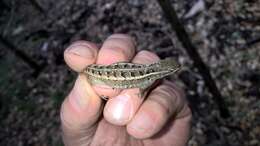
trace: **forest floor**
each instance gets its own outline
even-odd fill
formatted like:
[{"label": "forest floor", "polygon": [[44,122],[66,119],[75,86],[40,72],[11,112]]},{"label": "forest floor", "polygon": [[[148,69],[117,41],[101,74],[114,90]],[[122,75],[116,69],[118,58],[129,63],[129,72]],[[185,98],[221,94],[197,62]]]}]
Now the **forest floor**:
[{"label": "forest floor", "polygon": [[[193,113],[192,132],[189,146],[259,146],[260,128],[260,19],[260,0],[189,0],[183,1],[171,0],[185,27],[203,59],[210,68],[211,73],[224,97],[231,114],[230,118],[224,119],[219,115],[218,108],[200,75],[174,33],[156,1],[144,0],[127,0],[123,1],[117,0],[55,0],[37,0],[40,7],[31,1],[19,0],[3,0],[0,4],[0,34],[14,46],[8,46],[0,42],[0,138],[0,145],[7,146],[29,146],[33,145],[44,146],[50,145],[62,146],[60,128],[59,113],[61,102],[72,87],[77,74],[69,69],[65,64],[63,58],[63,50],[72,42],[78,40],[86,40],[100,43],[108,36],[114,33],[126,33],[134,37],[137,41],[138,50],[144,49],[154,51],[162,58],[170,56],[176,57],[183,67],[177,76],[178,82],[186,91]],[[29,56],[29,60],[38,63],[36,66],[26,62],[9,49],[15,47]]]}]

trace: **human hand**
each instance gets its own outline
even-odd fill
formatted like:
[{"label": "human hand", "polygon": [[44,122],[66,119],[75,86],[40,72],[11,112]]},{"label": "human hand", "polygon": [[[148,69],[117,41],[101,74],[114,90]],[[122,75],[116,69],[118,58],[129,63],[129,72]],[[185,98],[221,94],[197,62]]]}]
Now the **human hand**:
[{"label": "human hand", "polygon": [[[60,115],[61,116],[63,139],[66,146],[81,146],[85,145],[98,146],[140,146],[138,145],[147,146],[185,146],[188,140],[190,129],[190,123],[192,115],[185,99],[184,93],[176,85],[169,81],[165,80],[151,91],[146,99],[138,97],[139,89],[134,89],[114,90],[108,87],[102,87],[97,85],[93,86],[89,84],[85,75],[80,73],[71,92],[63,102]],[[87,66],[94,63],[99,64],[109,64],[121,61],[127,61],[136,63],[149,64],[153,62],[157,62],[159,59],[157,55],[148,51],[142,51],[135,54],[135,43],[132,38],[126,35],[118,34],[114,34],[107,38],[99,50],[95,43],[83,41],[76,42],[66,49],[64,56],[66,62],[74,71],[81,72]],[[106,103],[97,95],[105,95],[111,97]]]}]

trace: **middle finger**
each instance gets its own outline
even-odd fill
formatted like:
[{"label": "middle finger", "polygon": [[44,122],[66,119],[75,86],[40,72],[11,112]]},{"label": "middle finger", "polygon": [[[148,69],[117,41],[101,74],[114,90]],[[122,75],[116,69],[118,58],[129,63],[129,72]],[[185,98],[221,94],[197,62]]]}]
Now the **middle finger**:
[{"label": "middle finger", "polygon": [[[130,36],[122,34],[114,34],[107,38],[103,44],[98,54],[97,61],[96,63],[99,64],[108,65],[117,62],[123,62],[121,61],[129,62],[133,57],[135,53],[135,44],[134,40]],[[99,96],[106,96],[111,97],[115,96],[120,93],[121,90],[117,89],[113,90],[111,87],[102,85],[94,85],[93,87]]]},{"label": "middle finger", "polygon": [[[133,88],[129,89],[126,89],[122,91],[119,95],[108,100],[107,104],[105,105],[104,112],[104,116],[106,120],[113,124],[118,125],[126,125],[132,118],[142,103],[142,102],[144,98],[139,97],[140,91],[138,88]],[[150,64],[155,62],[159,60],[159,57],[155,54],[151,52],[146,51],[142,51],[137,54],[133,60],[134,63],[145,64]]]}]

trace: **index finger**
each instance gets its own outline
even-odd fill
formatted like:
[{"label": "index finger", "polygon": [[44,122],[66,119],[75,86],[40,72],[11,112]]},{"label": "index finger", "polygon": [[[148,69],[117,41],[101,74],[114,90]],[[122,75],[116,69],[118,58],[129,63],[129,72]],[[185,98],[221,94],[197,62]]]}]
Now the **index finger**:
[{"label": "index finger", "polygon": [[[122,34],[114,34],[107,38],[103,44],[99,52],[96,63],[98,64],[102,64],[106,65],[111,64],[117,62],[127,62],[131,61],[135,53],[135,42],[132,37]],[[115,96],[119,94],[121,90],[119,89],[114,89],[114,91],[111,87],[102,85],[94,85],[93,87],[99,96],[106,96],[111,97]]]}]

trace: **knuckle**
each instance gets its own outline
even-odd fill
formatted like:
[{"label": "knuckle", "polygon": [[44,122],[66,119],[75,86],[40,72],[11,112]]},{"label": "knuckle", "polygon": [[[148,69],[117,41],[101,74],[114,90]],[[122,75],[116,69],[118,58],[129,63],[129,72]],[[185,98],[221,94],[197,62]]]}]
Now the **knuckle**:
[{"label": "knuckle", "polygon": [[146,64],[153,62],[155,62],[159,60],[159,58],[155,53],[145,50],[143,50],[139,52],[138,53],[135,57],[133,61],[133,62],[137,63]]},{"label": "knuckle", "polygon": [[151,100],[158,103],[159,104],[166,110],[168,114],[173,114],[173,113],[178,111],[178,109],[182,108],[185,104],[186,103],[180,92],[171,86],[167,85],[168,84],[163,84],[158,87],[153,91],[152,92],[150,97],[148,98]]},{"label": "knuckle", "polygon": [[154,53],[147,50],[143,50],[139,52],[138,55],[139,56],[150,58],[150,61],[152,59],[156,61],[160,60],[159,59],[159,57]]},{"label": "knuckle", "polygon": [[134,52],[134,45],[133,47],[130,43],[120,39],[110,39],[105,41],[102,48],[105,50],[106,50],[114,54],[118,55],[122,55],[126,57],[127,58],[129,58],[133,56]]},{"label": "knuckle", "polygon": [[162,91],[164,90],[160,90],[158,91],[154,91],[150,98],[148,99],[152,102],[156,103],[159,107],[160,108],[165,110],[162,111],[165,111],[168,116],[171,112],[172,114],[172,107],[171,103],[170,99],[171,100],[168,95],[170,93],[166,92]]},{"label": "knuckle", "polygon": [[117,34],[113,34],[108,37],[108,39],[111,38],[117,38],[128,39],[132,40],[133,39],[130,35],[126,34],[116,33]]}]

